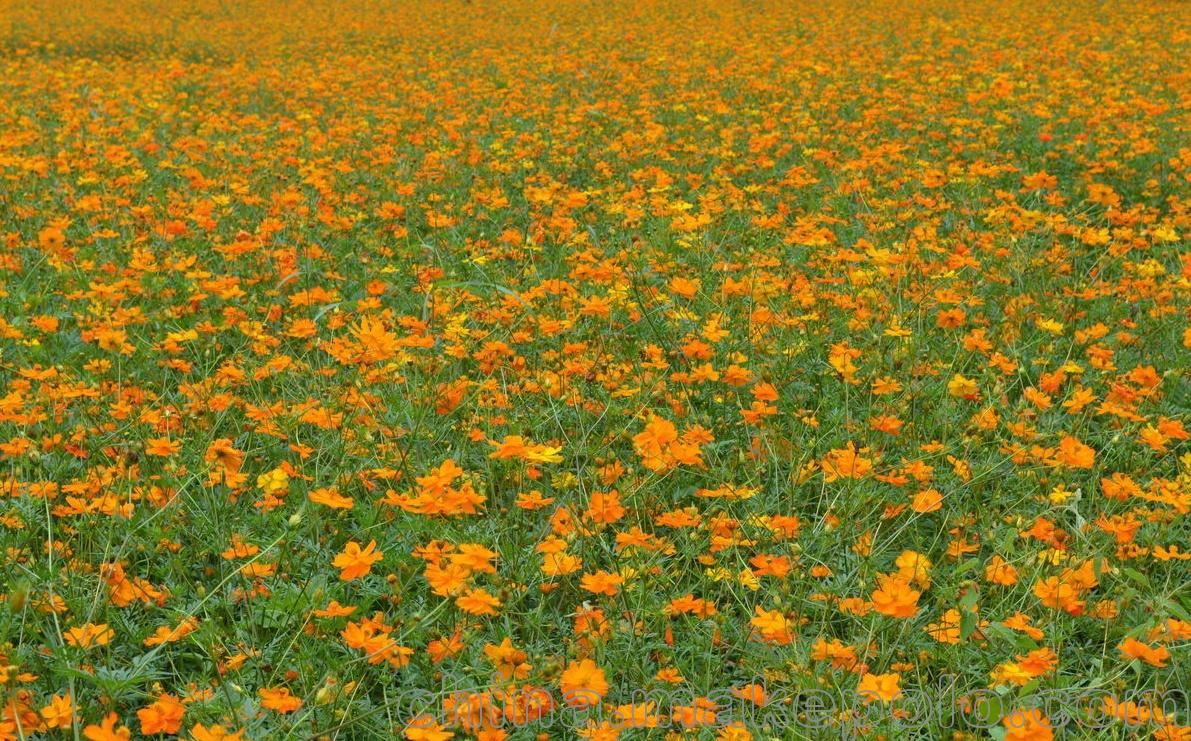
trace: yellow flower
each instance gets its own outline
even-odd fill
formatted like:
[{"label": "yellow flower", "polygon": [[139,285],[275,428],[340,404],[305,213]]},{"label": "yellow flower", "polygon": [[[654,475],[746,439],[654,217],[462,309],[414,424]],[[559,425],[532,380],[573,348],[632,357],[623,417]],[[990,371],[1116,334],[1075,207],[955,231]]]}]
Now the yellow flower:
[{"label": "yellow flower", "polygon": [[280,468],[275,468],[257,477],[256,484],[264,493],[271,495],[279,493],[287,490],[289,483],[289,477],[287,473]]},{"label": "yellow flower", "polygon": [[949,382],[947,386],[948,393],[953,396],[970,400],[974,400],[979,399],[980,395],[979,387],[975,381],[957,373],[953,377]]}]

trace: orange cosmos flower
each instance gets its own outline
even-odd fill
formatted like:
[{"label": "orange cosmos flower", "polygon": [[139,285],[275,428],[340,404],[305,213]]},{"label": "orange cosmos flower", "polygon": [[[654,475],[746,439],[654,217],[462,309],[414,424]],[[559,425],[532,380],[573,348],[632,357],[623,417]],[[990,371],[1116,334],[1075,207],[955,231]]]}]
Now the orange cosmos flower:
[{"label": "orange cosmos flower", "polygon": [[893,574],[879,577],[879,587],[870,597],[876,611],[889,616],[899,618],[911,618],[917,614],[917,602],[921,593],[911,588],[909,581],[906,577],[900,574]]},{"label": "orange cosmos flower", "polygon": [[195,618],[191,617],[184,620],[174,629],[168,626],[160,626],[155,630],[154,634],[144,640],[144,645],[149,646],[154,646],[171,642],[175,642],[188,635],[198,628],[200,622]]},{"label": "orange cosmos flower", "polygon": [[93,624],[89,623],[71,628],[64,633],[64,638],[69,645],[76,646],[87,649],[108,644],[114,636],[114,631],[106,624]]},{"label": "orange cosmos flower", "polygon": [[564,700],[567,704],[577,707],[585,707],[598,704],[607,693],[609,687],[605,673],[595,662],[589,659],[583,659],[568,664],[560,679],[560,686]]},{"label": "orange cosmos flower", "polygon": [[117,725],[119,716],[113,712],[107,715],[100,725],[87,725],[83,730],[83,736],[90,741],[128,741],[131,737],[131,730],[126,727]]},{"label": "orange cosmos flower", "polygon": [[516,502],[516,506],[522,509],[529,510],[535,510],[543,508],[549,505],[556,500],[552,497],[544,497],[540,491],[535,490],[527,493],[519,493]]},{"label": "orange cosmos flower", "polygon": [[331,618],[347,616],[353,614],[358,608],[354,606],[343,606],[336,600],[332,600],[326,607],[312,611],[313,615],[320,618]]},{"label": "orange cosmos flower", "polygon": [[260,706],[284,714],[290,713],[299,709],[302,705],[301,699],[293,696],[288,688],[280,688],[276,689],[260,689],[258,693],[261,699]]},{"label": "orange cosmos flower", "polygon": [[872,461],[860,455],[861,450],[852,444],[847,447],[842,449],[834,449],[828,452],[821,462],[822,469],[825,481],[830,483],[840,479],[863,479],[872,472],[873,466]]},{"label": "orange cosmos flower", "polygon": [[620,520],[627,510],[620,504],[619,492],[613,490],[605,493],[597,491],[591,494],[588,510],[585,514],[585,518],[593,522],[604,524],[611,524]]},{"label": "orange cosmos flower", "polygon": [[222,467],[226,472],[238,472],[243,462],[243,452],[236,449],[230,439],[224,438],[215,439],[209,446],[204,456],[205,461]]},{"label": "orange cosmos flower", "polygon": [[1073,615],[1081,614],[1085,603],[1079,599],[1080,593],[1076,585],[1062,580],[1058,577],[1049,577],[1034,584],[1034,594],[1041,600],[1042,604],[1050,608],[1063,610]]},{"label": "orange cosmos flower", "polygon": [[781,612],[766,610],[758,605],[754,607],[755,615],[749,622],[757,631],[762,640],[779,645],[787,645],[793,641],[792,623]]},{"label": "orange cosmos flower", "polygon": [[666,448],[678,438],[677,430],[672,422],[658,417],[652,417],[647,423],[644,430],[633,437],[634,449],[642,456],[644,465],[652,470],[664,468],[667,464]]},{"label": "orange cosmos flower", "polygon": [[335,509],[351,509],[354,505],[354,500],[349,497],[341,495],[337,489],[333,487],[321,488],[313,490],[308,493],[308,498],[311,502]]},{"label": "orange cosmos flower", "polygon": [[145,448],[145,453],[151,456],[166,457],[177,454],[181,449],[181,442],[176,440],[172,441],[168,438],[162,437],[160,438],[151,438],[146,441]]},{"label": "orange cosmos flower", "polygon": [[581,586],[586,590],[595,594],[603,594],[609,596],[613,596],[618,593],[619,587],[623,580],[621,576],[605,571],[601,570],[591,574],[584,574],[581,578]]},{"label": "orange cosmos flower", "polygon": [[447,730],[440,724],[436,723],[430,715],[422,715],[412,719],[403,732],[404,737],[410,741],[446,741],[455,736],[454,732]]},{"label": "orange cosmos flower", "polygon": [[501,606],[501,601],[483,589],[475,588],[468,591],[456,599],[456,605],[465,612],[475,615],[497,615],[496,608]]},{"label": "orange cosmos flower", "polygon": [[70,728],[75,723],[74,706],[72,697],[69,693],[65,695],[54,695],[48,704],[40,710],[40,715],[47,729]]},{"label": "orange cosmos flower", "polygon": [[464,543],[459,545],[458,552],[449,555],[448,557],[451,563],[474,572],[496,574],[496,567],[490,562],[497,557],[497,553],[480,544]]},{"label": "orange cosmos flower", "polygon": [[1170,651],[1164,646],[1151,647],[1133,638],[1127,638],[1119,645],[1118,649],[1123,657],[1129,659],[1139,659],[1155,667],[1165,667],[1170,657]]},{"label": "orange cosmos flower", "polygon": [[1061,440],[1058,450],[1058,458],[1063,464],[1075,468],[1092,468],[1095,458],[1095,451],[1074,437],[1066,434]]},{"label": "orange cosmos flower", "polygon": [[38,233],[38,244],[44,250],[51,252],[60,250],[65,244],[65,236],[64,232],[60,227],[51,225],[41,229]]},{"label": "orange cosmos flower", "polygon": [[137,715],[141,724],[141,733],[146,735],[165,734],[176,734],[181,727],[185,708],[177,698],[168,694],[160,697],[151,705],[138,711]]},{"label": "orange cosmos flower", "polygon": [[496,459],[515,459],[524,457],[531,444],[520,435],[510,435],[504,437],[503,441],[499,443],[491,442],[490,444],[497,448],[489,454],[489,458]]},{"label": "orange cosmos flower", "polygon": [[900,681],[900,674],[896,673],[882,674],[876,674],[866,673],[861,679],[857,689],[858,694],[866,704],[875,701],[879,701],[887,704],[901,697],[902,693],[899,685]]},{"label": "orange cosmos flower", "polygon": [[911,503],[911,509],[915,512],[922,514],[937,511],[942,508],[943,495],[935,489],[927,489],[916,494]]},{"label": "orange cosmos flower", "polygon": [[244,741],[243,732],[238,730],[234,732],[219,725],[206,726],[202,724],[197,724],[192,727],[190,732],[191,736],[194,741]]},{"label": "orange cosmos flower", "polygon": [[1011,586],[1016,583],[1018,579],[1017,570],[1013,565],[1006,562],[998,555],[994,555],[990,560],[985,569],[985,577],[987,581],[1004,586]]},{"label": "orange cosmos flower", "polygon": [[1051,741],[1054,735],[1053,730],[1047,718],[1038,709],[1023,710],[1019,709],[1004,717],[1002,723],[1005,729],[1004,741]]},{"label": "orange cosmos flower", "polygon": [[350,541],[341,553],[332,561],[332,565],[341,569],[340,579],[344,581],[350,581],[363,576],[369,573],[372,565],[383,558],[383,552],[376,550],[377,542],[373,540],[362,549],[357,541]]}]

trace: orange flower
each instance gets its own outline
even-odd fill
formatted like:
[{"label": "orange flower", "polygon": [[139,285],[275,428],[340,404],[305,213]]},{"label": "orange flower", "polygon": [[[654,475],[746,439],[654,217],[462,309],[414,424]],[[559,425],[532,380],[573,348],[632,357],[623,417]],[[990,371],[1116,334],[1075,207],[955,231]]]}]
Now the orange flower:
[{"label": "orange flower", "polygon": [[113,712],[107,715],[100,725],[87,725],[83,730],[83,736],[90,741],[127,741],[131,736],[131,730],[126,727],[117,725],[119,716]]},{"label": "orange flower", "polygon": [[1061,440],[1058,450],[1058,457],[1063,464],[1075,468],[1092,468],[1095,458],[1095,451],[1074,437],[1066,434]]},{"label": "orange flower", "polygon": [[872,461],[860,455],[861,450],[851,445],[847,448],[831,450],[823,459],[821,463],[825,481],[829,483],[841,479],[862,479],[869,475],[873,469]]},{"label": "orange flower", "polygon": [[190,734],[194,741],[244,741],[242,731],[233,732],[219,725],[205,726],[201,724],[197,724],[191,728]]},{"label": "orange flower", "polygon": [[618,593],[619,587],[623,580],[619,575],[601,570],[591,574],[584,574],[581,579],[581,586],[586,590],[595,594],[603,594],[609,596],[613,596]]},{"label": "orange flower", "polygon": [[1049,577],[1036,583],[1033,590],[1035,594],[1046,607],[1063,610],[1073,615],[1081,614],[1085,603],[1079,599],[1080,593],[1076,585],[1062,580],[1058,577]]},{"label": "orange flower", "polygon": [[1011,586],[1018,581],[1018,576],[1016,568],[1013,565],[1006,562],[998,555],[994,555],[985,568],[985,577],[987,581],[1004,586]]},{"label": "orange flower", "polygon": [[1002,723],[1006,731],[1004,737],[1004,741],[1052,741],[1054,733],[1048,720],[1038,709],[1023,710],[1019,709],[1004,717]]},{"label": "orange flower", "polygon": [[740,687],[735,687],[731,689],[732,694],[738,698],[746,700],[759,707],[765,706],[769,699],[764,686],[755,683],[751,683]]},{"label": "orange flower", "polygon": [[449,555],[449,559],[452,564],[462,567],[474,572],[496,574],[496,569],[491,562],[497,556],[495,552],[480,544],[464,543],[458,546],[458,552]]},{"label": "orange flower", "polygon": [[749,622],[757,631],[762,640],[779,645],[789,645],[793,640],[792,625],[790,620],[780,612],[766,610],[758,605],[754,607],[755,615]]},{"label": "orange flower", "polygon": [[505,437],[501,443],[490,443],[497,448],[489,454],[489,458],[496,459],[514,459],[523,458],[527,451],[530,444],[526,439],[519,435],[511,435]]},{"label": "orange flower", "polygon": [[699,465],[702,461],[698,446],[694,442],[680,439],[676,428],[672,422],[659,417],[653,416],[647,423],[644,430],[633,437],[634,450],[641,456],[643,465],[651,471],[660,472],[672,469],[680,465]]},{"label": "orange flower", "polygon": [[857,689],[858,694],[866,704],[875,701],[879,701],[887,704],[901,697],[902,693],[899,684],[901,675],[897,673],[881,674],[866,673],[861,679]]},{"label": "orange flower", "polygon": [[243,462],[243,452],[234,448],[232,441],[226,438],[215,439],[209,446],[203,458],[206,462],[215,464],[223,468],[227,472],[238,472]]},{"label": "orange flower", "polygon": [[1164,646],[1151,647],[1133,638],[1127,638],[1117,647],[1123,657],[1129,659],[1139,659],[1155,667],[1165,667],[1170,657],[1170,651]]},{"label": "orange flower", "polygon": [[181,449],[181,441],[172,441],[168,438],[162,437],[160,438],[151,438],[146,441],[145,448],[145,453],[151,456],[166,457],[177,454]]},{"label": "orange flower", "polygon": [[64,633],[64,638],[68,644],[86,649],[108,644],[114,635],[114,631],[106,624],[93,624],[90,623],[71,628]]},{"label": "orange flower", "polygon": [[354,541],[349,542],[341,553],[332,561],[332,565],[341,569],[340,579],[344,581],[350,581],[363,576],[369,573],[372,565],[383,558],[383,552],[376,550],[377,542],[373,539],[362,550],[358,542]]},{"label": "orange flower", "polygon": [[871,596],[871,600],[877,612],[897,618],[910,618],[915,616],[918,610],[917,603],[921,593],[911,588],[908,580],[901,574],[884,575],[879,578],[879,587]]},{"label": "orange flower", "polygon": [[149,646],[154,646],[171,642],[175,642],[188,635],[198,628],[200,622],[195,618],[191,617],[184,620],[175,628],[171,628],[168,626],[159,626],[155,631],[153,635],[145,639],[144,645]]},{"label": "orange flower", "polygon": [[643,431],[633,436],[633,444],[642,456],[660,456],[665,446],[678,439],[677,430],[672,422],[658,417],[653,417],[648,422]]},{"label": "orange flower", "polygon": [[69,693],[64,696],[60,695],[53,696],[48,704],[40,710],[40,715],[47,729],[71,728],[75,721],[73,698]]},{"label": "orange flower", "polygon": [[582,560],[571,554],[564,552],[545,552],[543,556],[543,562],[541,569],[543,575],[550,577],[562,576],[579,571],[582,567]]},{"label": "orange flower", "polygon": [[357,325],[350,329],[351,336],[357,340],[356,353],[356,361],[362,364],[380,363],[392,359],[401,348],[401,338],[386,328],[384,322],[371,316],[364,316]]},{"label": "orange flower", "polygon": [[496,608],[501,606],[501,601],[483,589],[477,588],[470,590],[456,599],[456,605],[465,612],[475,615],[497,615]]},{"label": "orange flower", "polygon": [[354,606],[343,606],[336,600],[332,600],[325,608],[313,610],[312,614],[317,617],[324,618],[331,618],[347,616],[352,614],[358,609]]},{"label": "orange flower", "polygon": [[615,490],[606,493],[597,491],[591,494],[589,506],[585,517],[593,522],[604,524],[611,524],[620,520],[627,510],[620,504],[619,493]]},{"label": "orange flower", "polygon": [[65,236],[63,230],[56,226],[51,225],[41,229],[38,233],[38,243],[41,249],[50,252],[61,250],[65,243]]},{"label": "orange flower", "polygon": [[535,490],[527,493],[519,493],[516,502],[516,506],[522,509],[531,510],[535,510],[543,508],[549,505],[556,500],[552,497],[544,497],[540,491]]},{"label": "orange flower", "polygon": [[911,503],[911,508],[914,512],[921,513],[927,513],[937,511],[942,508],[943,497],[941,493],[934,489],[926,489],[916,494]]},{"label": "orange flower", "polygon": [[598,704],[607,693],[609,687],[604,671],[590,659],[584,659],[568,664],[560,679],[560,686],[564,700],[567,704],[577,707],[585,707]]},{"label": "orange flower", "polygon": [[467,580],[471,574],[471,569],[456,563],[451,563],[445,566],[439,566],[434,563],[428,563],[424,571],[424,575],[434,594],[441,596],[450,596],[460,593],[464,588]]},{"label": "orange flower", "polygon": [[294,712],[302,706],[302,700],[293,696],[288,688],[280,688],[276,689],[260,689],[258,693],[261,699],[260,706],[284,714]]},{"label": "orange flower", "polygon": [[931,562],[923,555],[912,550],[904,550],[894,562],[898,569],[897,573],[914,584],[924,589],[930,587],[930,573],[932,566]]},{"label": "orange flower", "polygon": [[1057,667],[1059,657],[1047,646],[1016,657],[1018,665],[1027,673],[1034,677],[1049,673]]},{"label": "orange flower", "polygon": [[307,494],[310,501],[319,504],[335,509],[351,509],[354,505],[354,500],[349,497],[341,495],[335,487],[315,489]]},{"label": "orange flower", "polygon": [[404,737],[410,741],[446,741],[455,736],[454,732],[446,730],[443,726],[435,722],[431,715],[423,715],[413,718],[403,732]]},{"label": "orange flower", "polygon": [[160,697],[151,705],[138,711],[138,715],[141,725],[141,733],[146,735],[165,734],[176,734],[180,728],[185,709],[181,702],[175,697],[167,694]]},{"label": "orange flower", "polygon": [[850,670],[857,667],[858,659],[855,649],[844,644],[839,639],[833,639],[829,642],[819,637],[812,647],[811,658],[816,661],[830,661],[833,668]]}]

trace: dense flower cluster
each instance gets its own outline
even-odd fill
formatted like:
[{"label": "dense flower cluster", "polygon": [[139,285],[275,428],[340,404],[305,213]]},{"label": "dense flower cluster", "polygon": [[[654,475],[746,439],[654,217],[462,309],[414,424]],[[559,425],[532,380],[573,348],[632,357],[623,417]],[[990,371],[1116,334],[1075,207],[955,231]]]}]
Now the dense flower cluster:
[{"label": "dense flower cluster", "polygon": [[[735,719],[727,702],[779,703],[781,691],[847,690],[863,700],[827,722],[876,737],[915,719],[905,697],[947,675],[999,702],[955,701],[977,736],[1042,741],[1063,734],[1038,691],[1110,689],[1120,695],[1063,711],[1164,741],[1191,740],[1191,716],[1124,696],[1191,687],[1191,447],[1187,421],[1191,252],[1191,16],[1179,2],[901,2],[409,0],[405,2],[52,1],[8,4],[0,34],[0,466],[0,739],[178,737],[203,741],[286,738],[585,738],[609,741],[639,728],[676,738],[767,739],[780,731]],[[689,687],[689,704],[632,704],[635,689]],[[397,689],[463,689],[416,708],[396,708]]]}]

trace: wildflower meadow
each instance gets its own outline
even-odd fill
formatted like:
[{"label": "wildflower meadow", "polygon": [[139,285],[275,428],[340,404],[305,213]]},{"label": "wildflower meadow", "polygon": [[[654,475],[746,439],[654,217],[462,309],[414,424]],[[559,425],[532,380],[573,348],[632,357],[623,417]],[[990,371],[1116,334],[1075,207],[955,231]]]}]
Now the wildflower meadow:
[{"label": "wildflower meadow", "polygon": [[1185,1],[982,0],[5,0],[0,14],[0,739],[247,741],[649,739],[1147,739],[1191,741],[1191,251],[1191,13]]}]

